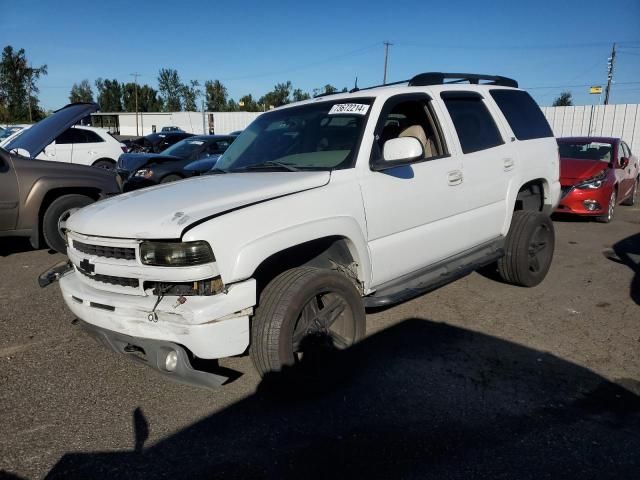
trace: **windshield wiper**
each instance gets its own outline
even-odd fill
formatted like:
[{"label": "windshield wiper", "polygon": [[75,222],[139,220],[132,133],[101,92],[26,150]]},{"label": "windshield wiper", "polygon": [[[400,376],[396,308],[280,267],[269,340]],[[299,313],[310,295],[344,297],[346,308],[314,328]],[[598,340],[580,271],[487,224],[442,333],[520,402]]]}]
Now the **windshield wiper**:
[{"label": "windshield wiper", "polygon": [[214,167],[204,173],[205,174],[222,174],[229,173],[229,171],[218,167]]},{"label": "windshield wiper", "polygon": [[296,172],[301,170],[289,164],[275,161],[267,161],[262,163],[250,165],[243,168],[242,170],[253,170],[269,168],[278,167],[282,168],[288,171],[294,171]]}]

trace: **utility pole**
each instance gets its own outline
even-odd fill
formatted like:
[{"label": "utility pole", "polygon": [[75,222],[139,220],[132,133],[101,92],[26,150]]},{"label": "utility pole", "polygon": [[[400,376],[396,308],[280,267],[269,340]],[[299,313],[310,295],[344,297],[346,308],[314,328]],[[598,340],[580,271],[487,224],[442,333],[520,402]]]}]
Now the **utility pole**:
[{"label": "utility pole", "polygon": [[614,68],[616,53],[616,45],[614,42],[612,50],[611,55],[608,59],[608,80],[606,88],[605,93],[604,105],[608,105],[609,101],[611,85],[612,84]]},{"label": "utility pole", "polygon": [[135,107],[136,129],[136,136],[139,136],[138,121],[138,87],[137,78],[142,74],[136,73],[129,74],[134,77],[135,89]]},{"label": "utility pole", "polygon": [[388,54],[389,46],[393,45],[393,44],[387,41],[383,42],[385,49],[384,71],[383,84],[387,84],[387,72],[388,58]]},{"label": "utility pole", "polygon": [[33,71],[31,65],[31,63],[29,63],[28,70],[28,100],[29,122],[33,123],[32,117],[31,98],[32,75]]}]

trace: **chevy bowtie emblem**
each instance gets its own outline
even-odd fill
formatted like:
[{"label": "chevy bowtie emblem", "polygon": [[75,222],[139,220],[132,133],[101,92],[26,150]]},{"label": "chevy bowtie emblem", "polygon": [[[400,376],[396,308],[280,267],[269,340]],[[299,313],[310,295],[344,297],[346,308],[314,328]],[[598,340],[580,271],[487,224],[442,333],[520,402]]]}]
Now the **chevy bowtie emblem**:
[{"label": "chevy bowtie emblem", "polygon": [[80,267],[84,272],[92,274],[95,272],[95,266],[88,261],[87,259],[83,259],[80,263]]}]

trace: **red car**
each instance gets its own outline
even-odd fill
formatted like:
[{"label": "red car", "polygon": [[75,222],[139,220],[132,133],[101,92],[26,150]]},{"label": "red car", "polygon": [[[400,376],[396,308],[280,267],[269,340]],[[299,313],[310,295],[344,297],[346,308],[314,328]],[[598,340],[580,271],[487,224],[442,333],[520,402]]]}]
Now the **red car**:
[{"label": "red car", "polygon": [[634,205],[636,201],[639,181],[639,169],[638,160],[631,152],[626,143],[619,138],[599,137],[568,137],[558,139],[560,162],[560,180],[562,188],[562,196],[556,211],[561,212],[595,217],[596,220],[607,223],[611,221],[617,204]]}]

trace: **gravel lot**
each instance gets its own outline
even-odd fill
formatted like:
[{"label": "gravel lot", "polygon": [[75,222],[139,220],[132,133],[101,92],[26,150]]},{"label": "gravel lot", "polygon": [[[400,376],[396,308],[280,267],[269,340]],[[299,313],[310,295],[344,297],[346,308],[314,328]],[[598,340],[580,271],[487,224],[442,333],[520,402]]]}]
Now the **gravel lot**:
[{"label": "gravel lot", "polygon": [[15,478],[159,478],[308,478],[312,477],[397,478],[640,478],[640,208],[620,207],[612,224],[605,225],[583,220],[560,219],[555,222],[557,236],[556,255],[549,275],[540,287],[525,289],[504,285],[477,273],[427,295],[386,310],[369,313],[367,339],[336,360],[344,367],[334,384],[309,392],[260,380],[247,357],[227,359],[221,363],[243,375],[217,392],[172,384],[149,369],[100,348],[75,326],[56,285],[40,291],[35,280],[40,272],[63,257],[43,250],[33,251],[24,240],[0,239],[0,477]]}]

